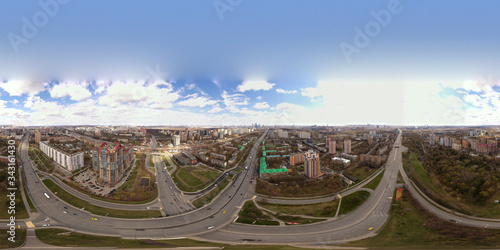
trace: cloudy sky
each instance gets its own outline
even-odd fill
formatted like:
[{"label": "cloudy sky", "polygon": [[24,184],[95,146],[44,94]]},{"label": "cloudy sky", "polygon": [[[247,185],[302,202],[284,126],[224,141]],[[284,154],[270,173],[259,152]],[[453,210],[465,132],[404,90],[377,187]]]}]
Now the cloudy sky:
[{"label": "cloudy sky", "polygon": [[144,1],[50,0],[26,1],[0,0],[0,124],[27,125],[131,124],[137,125],[242,125],[256,122],[262,124],[333,125],[356,124],[431,125],[483,125],[500,124],[500,82],[498,77],[500,46],[500,1],[422,1],[394,0],[376,1],[220,0],[166,1],[148,0]]}]

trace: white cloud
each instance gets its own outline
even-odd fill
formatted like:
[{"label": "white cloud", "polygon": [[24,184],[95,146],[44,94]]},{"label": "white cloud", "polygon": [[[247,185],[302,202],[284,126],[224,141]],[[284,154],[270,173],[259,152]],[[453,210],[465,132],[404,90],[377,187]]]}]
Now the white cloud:
[{"label": "white cloud", "polygon": [[172,85],[165,83],[149,83],[141,81],[137,81],[133,82],[114,82],[108,87],[106,89],[105,93],[99,99],[99,104],[114,107],[128,103],[133,103],[142,107],[148,107],[156,109],[167,109],[172,107],[172,103],[179,99],[180,95],[176,92],[173,91]]},{"label": "white cloud", "polygon": [[88,82],[73,82],[70,81],[66,82],[62,82],[58,84],[53,86],[49,91],[50,94],[52,98],[61,98],[66,96],[70,96],[70,99],[76,101],[82,101],[91,97],[92,95],[90,91],[86,88],[90,85],[89,84]]},{"label": "white cloud", "polygon": [[267,103],[268,102],[258,102],[260,103],[256,103],[253,107],[253,108],[258,109],[266,109],[270,107]]},{"label": "white cloud", "polygon": [[24,94],[29,94],[34,95],[39,93],[40,92],[45,90],[45,86],[44,83],[38,83],[27,81],[7,81],[9,82],[0,83],[0,88],[4,89],[11,96],[20,96]]},{"label": "white cloud", "polygon": [[286,94],[292,94],[297,93],[297,90],[288,90],[280,89],[281,88],[277,89],[276,90],[277,93]]},{"label": "white cloud", "polygon": [[11,102],[12,104],[17,105],[19,102],[20,101],[16,99],[12,99]]},{"label": "white cloud", "polygon": [[111,83],[111,81],[101,80],[99,80],[95,82],[94,90],[94,94],[100,94],[104,92]]},{"label": "white cloud", "polygon": [[193,107],[197,107],[202,108],[208,105],[213,105],[217,103],[219,101],[215,100],[211,100],[208,98],[204,96],[198,96],[198,94],[194,94],[189,98],[185,100],[175,103],[180,106]]},{"label": "white cloud", "polygon": [[464,100],[469,103],[477,107],[483,107],[483,105],[484,103],[482,98],[477,95],[473,94],[469,94],[471,95],[464,95]]},{"label": "white cloud", "polygon": [[301,95],[304,96],[311,98],[311,102],[318,102],[322,99],[319,98],[322,97],[323,93],[320,88],[316,88],[311,87],[307,88],[302,88],[301,91]]},{"label": "white cloud", "polygon": [[185,85],[188,90],[191,90],[195,88],[196,86],[196,84],[192,83],[186,83]]},{"label": "white cloud", "polygon": [[238,106],[244,106],[248,105],[249,98],[242,94],[229,94],[225,91],[224,90],[221,96],[223,98],[223,102],[226,107],[226,109],[230,111],[231,112],[238,112]]},{"label": "white cloud", "polygon": [[7,101],[3,100],[0,100],[0,108],[5,108],[6,107]]},{"label": "white cloud", "polygon": [[262,98],[262,96],[257,96],[256,98],[257,100],[261,100]]},{"label": "white cloud", "polygon": [[208,110],[208,113],[217,113],[223,110],[219,105],[214,105],[212,109]]},{"label": "white cloud", "polygon": [[251,90],[253,91],[264,90],[266,91],[272,89],[275,84],[267,82],[267,81],[258,80],[256,81],[245,81],[241,84],[237,86],[237,90],[240,92],[250,91]]}]

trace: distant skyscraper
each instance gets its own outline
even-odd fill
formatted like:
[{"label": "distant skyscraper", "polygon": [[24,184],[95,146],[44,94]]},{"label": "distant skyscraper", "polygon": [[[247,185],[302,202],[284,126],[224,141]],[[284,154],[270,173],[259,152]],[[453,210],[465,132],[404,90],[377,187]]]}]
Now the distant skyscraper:
[{"label": "distant skyscraper", "polygon": [[305,158],[305,162],[304,166],[305,174],[308,178],[313,178],[317,177],[321,174],[320,171],[320,164],[319,153],[316,152],[312,150],[308,151],[304,153]]},{"label": "distant skyscraper", "polygon": [[351,140],[344,140],[344,153],[350,154],[351,152]]}]

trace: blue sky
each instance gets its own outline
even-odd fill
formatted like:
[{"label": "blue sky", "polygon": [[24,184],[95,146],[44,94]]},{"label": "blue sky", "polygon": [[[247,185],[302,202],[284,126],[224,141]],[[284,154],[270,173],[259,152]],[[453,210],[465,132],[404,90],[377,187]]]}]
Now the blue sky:
[{"label": "blue sky", "polygon": [[159,125],[163,124],[224,125],[258,122],[264,124],[325,124],[338,125],[360,123],[407,125],[462,125],[499,124],[500,111],[498,70],[500,49],[500,21],[497,17],[500,3],[496,1],[352,1],[244,0],[142,1],[50,0],[26,1],[0,0],[0,66],[0,116],[4,124],[35,125],[70,124],[133,124]]}]

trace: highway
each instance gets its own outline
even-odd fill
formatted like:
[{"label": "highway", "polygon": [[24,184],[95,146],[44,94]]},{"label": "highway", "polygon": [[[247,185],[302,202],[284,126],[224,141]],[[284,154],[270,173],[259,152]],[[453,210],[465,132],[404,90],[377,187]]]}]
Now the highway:
[{"label": "highway", "polygon": [[[243,170],[218,198],[200,209],[181,214],[160,218],[139,220],[112,218],[92,215],[83,210],[73,208],[59,200],[55,201],[55,196],[47,190],[41,182],[37,183],[38,179],[34,173],[31,163],[27,161],[27,147],[21,147],[21,157],[24,162],[28,188],[32,200],[42,215],[32,222],[38,227],[45,223],[43,219],[48,216],[53,220],[52,225],[65,226],[86,233],[117,236],[132,238],[159,239],[194,236],[198,239],[209,241],[228,242],[237,243],[246,239],[261,240],[260,243],[273,244],[288,243],[333,243],[364,238],[375,235],[388,219],[388,212],[393,201],[387,197],[393,197],[399,169],[402,169],[401,136],[401,131],[388,158],[384,175],[379,185],[365,203],[357,209],[346,215],[339,215],[338,219],[312,224],[281,227],[251,225],[232,223],[236,218],[242,204],[254,196],[254,182],[250,183],[257,174],[257,166],[254,162],[258,147],[264,138],[266,133],[259,138],[251,149],[250,156],[244,163],[242,167],[249,166],[248,170]],[[451,215],[435,208],[429,204],[431,211],[446,219],[454,219],[464,224],[483,227],[500,228],[500,222],[482,222]],[[425,200],[420,200],[420,195],[414,195],[427,207]],[[48,200],[42,192],[46,192],[52,197]],[[97,221],[91,220],[92,216],[99,219]],[[369,231],[368,227],[374,227],[374,231]],[[210,226],[215,226],[210,230],[206,228]],[[413,193],[412,185],[408,185]],[[22,143],[27,143],[26,137]],[[63,210],[69,211],[64,215]]]}]

